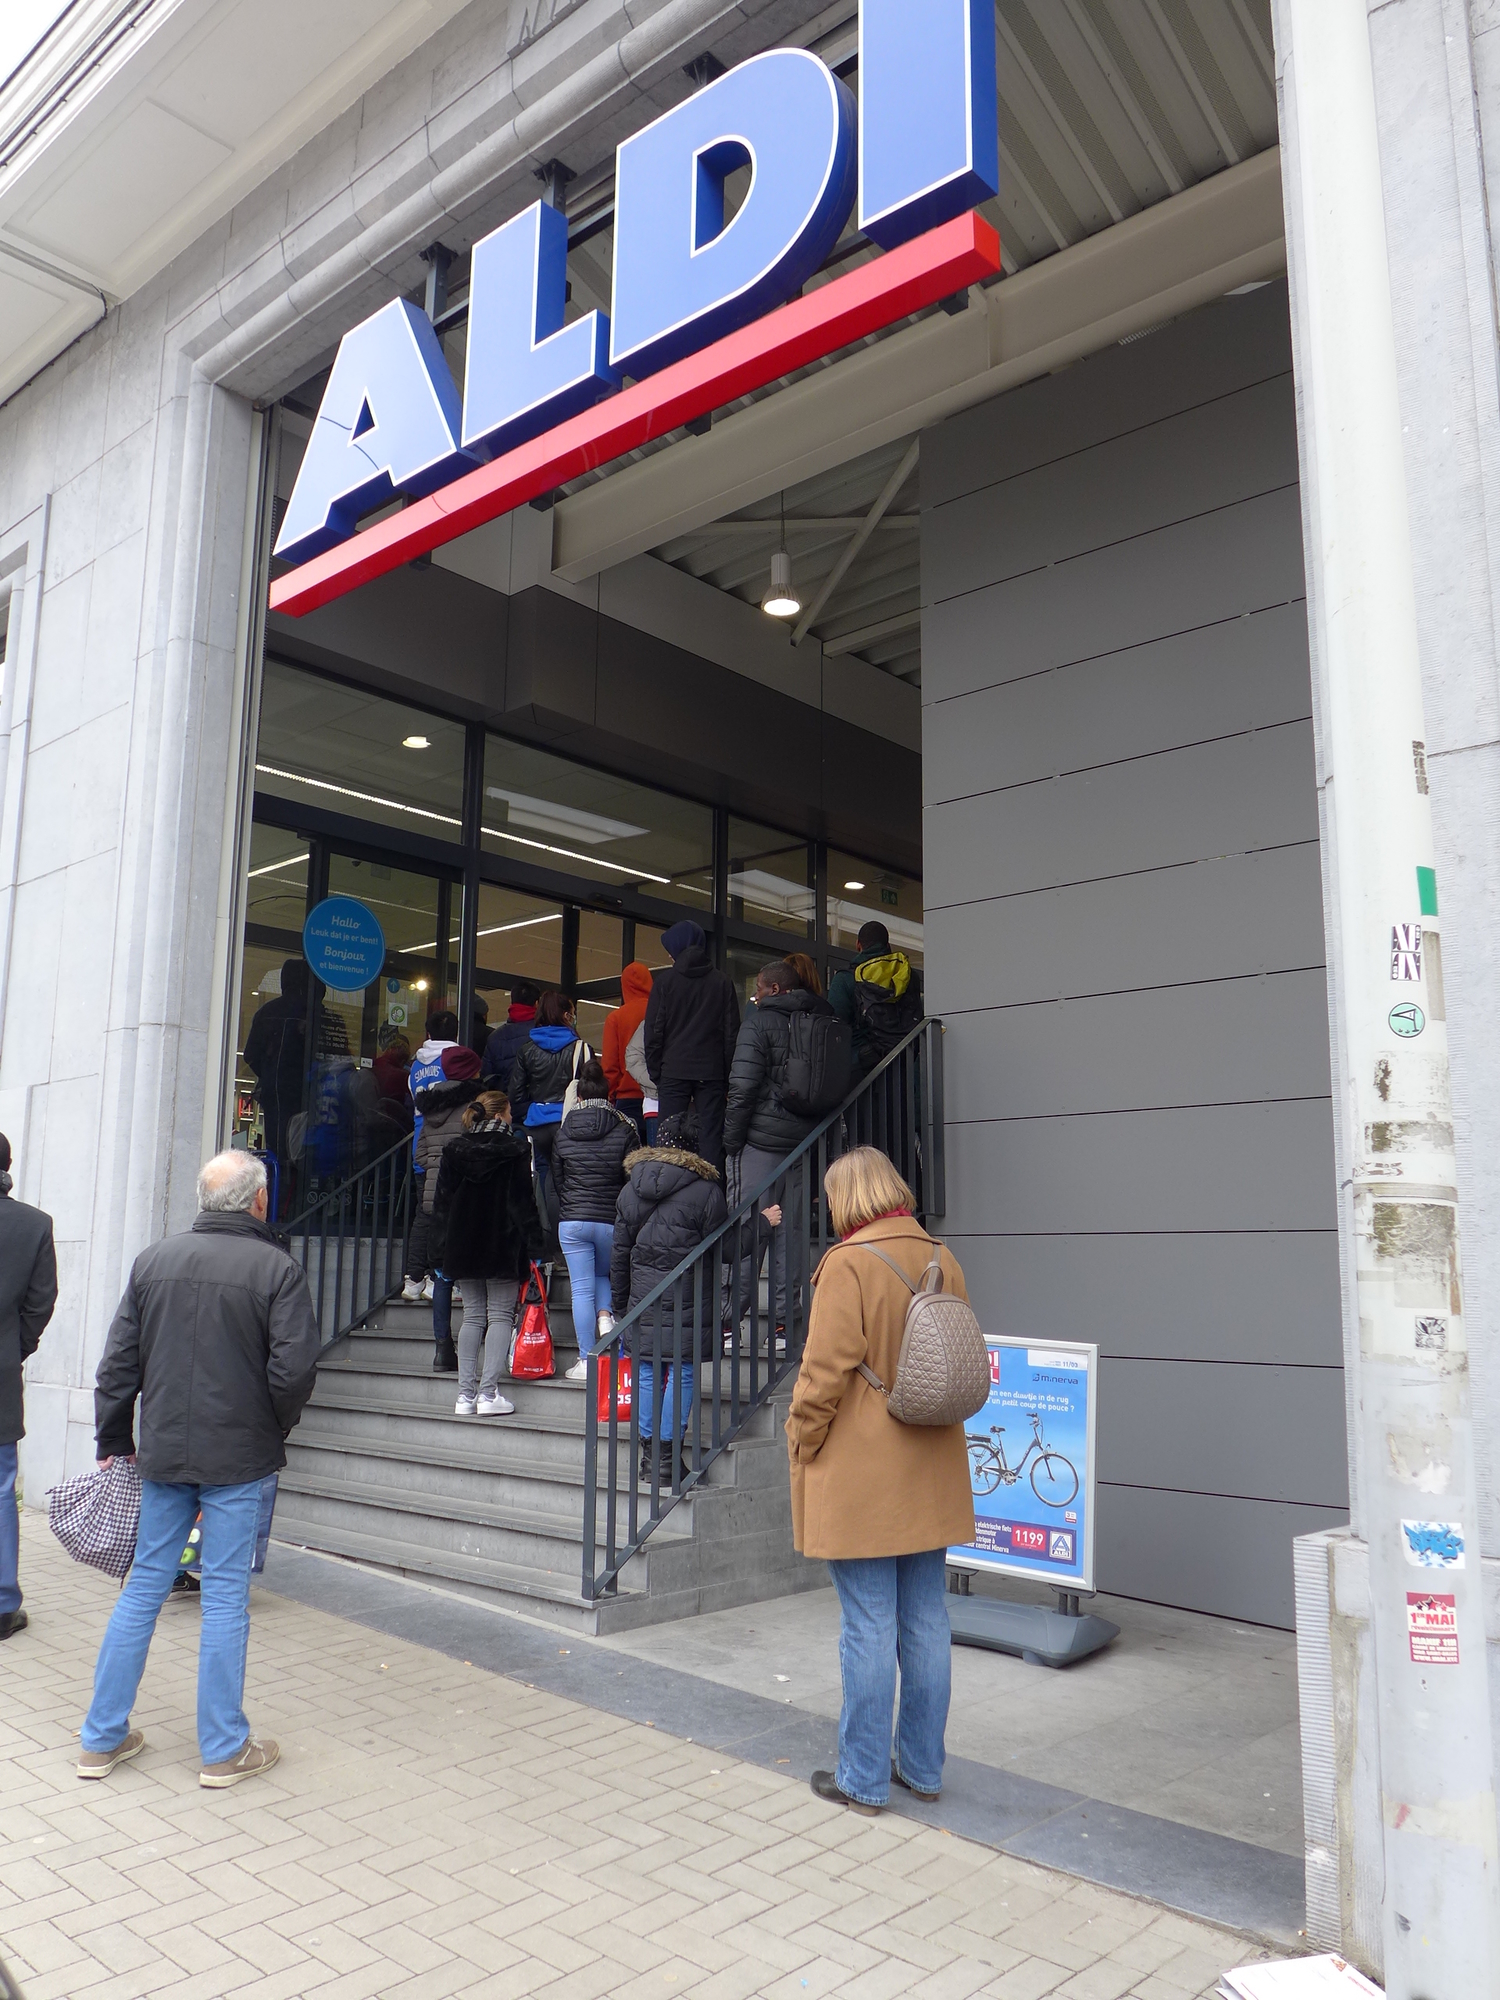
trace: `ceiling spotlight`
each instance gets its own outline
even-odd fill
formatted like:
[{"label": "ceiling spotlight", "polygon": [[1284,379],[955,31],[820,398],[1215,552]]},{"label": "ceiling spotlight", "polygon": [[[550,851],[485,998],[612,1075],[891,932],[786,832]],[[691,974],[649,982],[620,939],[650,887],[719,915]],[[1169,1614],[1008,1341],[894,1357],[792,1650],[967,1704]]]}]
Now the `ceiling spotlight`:
[{"label": "ceiling spotlight", "polygon": [[843,885],[846,890],[853,891],[860,891],[865,889],[866,885],[863,881],[857,880],[848,880]]},{"label": "ceiling spotlight", "polygon": [[762,609],[767,615],[782,619],[797,617],[803,607],[795,590],[792,579],[791,558],[786,546],[784,496],[784,491],[781,497],[781,547],[772,555],[770,586],[762,601]]},{"label": "ceiling spotlight", "polygon": [[414,982],[414,989],[419,992],[425,992],[428,988],[428,982],[424,979],[419,979]]},{"label": "ceiling spotlight", "polygon": [[413,734],[403,738],[403,747],[414,750],[424,750],[431,747],[430,739],[423,735]]}]

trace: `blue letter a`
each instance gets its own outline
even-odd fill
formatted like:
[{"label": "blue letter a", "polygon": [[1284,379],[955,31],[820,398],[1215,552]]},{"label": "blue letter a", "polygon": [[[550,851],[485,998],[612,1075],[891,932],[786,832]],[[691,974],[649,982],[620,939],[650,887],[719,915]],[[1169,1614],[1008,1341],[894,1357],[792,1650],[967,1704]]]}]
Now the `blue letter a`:
[{"label": "blue letter a", "polygon": [[429,493],[479,462],[458,448],[459,402],[455,384],[430,322],[413,304],[397,299],[345,335],[339,347],[275,549],[276,556],[298,564],[351,536],[360,517],[402,492],[413,495]]},{"label": "blue letter a", "polygon": [[464,444],[500,452],[528,440],[591,404],[619,382],[608,363],[609,317],[596,311],[564,327],[568,227],[562,213],[539,201],[475,245],[472,255],[469,327],[462,436]]}]

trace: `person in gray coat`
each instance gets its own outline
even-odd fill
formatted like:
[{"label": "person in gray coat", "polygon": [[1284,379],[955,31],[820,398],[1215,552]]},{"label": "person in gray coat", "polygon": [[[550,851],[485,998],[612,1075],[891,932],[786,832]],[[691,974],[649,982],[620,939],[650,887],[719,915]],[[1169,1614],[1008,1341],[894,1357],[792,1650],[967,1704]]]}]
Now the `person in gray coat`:
[{"label": "person in gray coat", "polygon": [[18,1579],[19,1525],[16,1498],[19,1441],[24,1434],[22,1364],[36,1349],[53,1312],[58,1293],[51,1217],[43,1211],[12,1199],[10,1140],[0,1133],[0,1642],[28,1626]]},{"label": "person in gray coat", "polygon": [[[196,1517],[202,1520],[201,1605],[197,1722],[203,1787],[224,1788],[272,1768],[280,1754],[275,1742],[252,1737],[243,1709],[251,1573],[262,1483],[286,1464],[285,1442],[312,1392],[320,1337],[306,1278],[268,1224],[264,1163],[242,1149],[211,1158],[197,1180],[199,1213],[190,1231],[154,1243],[136,1259],[95,1378],[96,1451],[101,1467],[134,1456],[141,1481],[140,1523],[134,1563],[109,1621],[96,1668],[93,1699],[82,1729],[78,1776],[100,1779],[144,1747],[143,1732],[130,1729],[130,1716],[156,1623]],[[139,1401],[139,1443],[132,1421]]]}]

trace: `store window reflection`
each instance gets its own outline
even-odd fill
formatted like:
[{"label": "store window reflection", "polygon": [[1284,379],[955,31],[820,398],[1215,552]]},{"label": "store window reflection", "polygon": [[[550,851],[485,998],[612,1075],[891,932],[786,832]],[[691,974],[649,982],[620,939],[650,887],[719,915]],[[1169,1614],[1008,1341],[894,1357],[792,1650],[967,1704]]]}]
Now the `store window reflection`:
[{"label": "store window reflection", "polygon": [[814,925],[812,850],[808,841],[731,816],[728,823],[729,837],[728,887],[730,920],[786,932],[801,938],[812,936]]},{"label": "store window reflection", "polygon": [[439,716],[266,659],[256,757],[256,792],[456,842],[461,837],[464,728]]},{"label": "store window reflection", "polygon": [[923,965],[923,902],[921,881],[832,848],[828,852],[828,926],[830,946],[847,951],[857,950],[857,933],[867,921],[884,922],[894,948],[904,951],[916,967]]},{"label": "store window reflection", "polygon": [[486,742],[481,844],[487,851],[620,888],[636,887],[651,895],[711,910],[712,809],[551,755],[528,745],[491,735]]}]

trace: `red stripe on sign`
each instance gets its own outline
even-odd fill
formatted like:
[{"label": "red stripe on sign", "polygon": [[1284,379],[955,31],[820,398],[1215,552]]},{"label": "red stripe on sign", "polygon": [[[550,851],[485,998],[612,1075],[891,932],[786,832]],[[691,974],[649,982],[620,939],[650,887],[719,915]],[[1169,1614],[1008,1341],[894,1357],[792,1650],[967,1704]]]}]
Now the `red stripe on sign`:
[{"label": "red stripe on sign", "polygon": [[301,616],[568,481],[605,464],[713,410],[1000,271],[1000,244],[994,228],[975,211],[934,229],[622,391],[539,437],[400,510],[278,578],[270,587],[271,610]]}]

